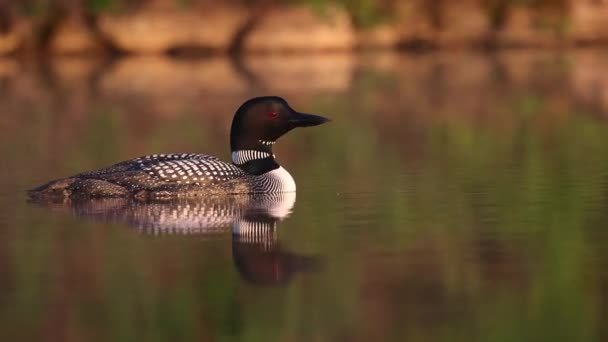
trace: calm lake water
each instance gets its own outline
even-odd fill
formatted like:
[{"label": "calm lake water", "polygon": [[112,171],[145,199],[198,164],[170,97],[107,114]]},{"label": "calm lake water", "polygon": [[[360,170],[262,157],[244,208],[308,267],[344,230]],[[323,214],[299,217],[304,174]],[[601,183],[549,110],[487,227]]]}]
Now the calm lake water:
[{"label": "calm lake water", "polygon": [[[364,55],[258,56],[239,61],[220,59],[127,58],[111,60],[53,58],[43,64],[0,59],[0,256],[0,339],[4,341],[335,341],[608,341],[608,52],[576,50],[556,52],[515,51],[492,54],[451,52],[413,55]],[[278,159],[297,181],[298,195],[142,204],[123,200],[41,205],[26,202],[25,190],[45,181],[141,155],[168,152],[201,152],[229,159],[228,134],[233,111],[248,97],[267,94],[284,96],[296,109],[331,117],[333,123],[288,134],[274,147]]]}]

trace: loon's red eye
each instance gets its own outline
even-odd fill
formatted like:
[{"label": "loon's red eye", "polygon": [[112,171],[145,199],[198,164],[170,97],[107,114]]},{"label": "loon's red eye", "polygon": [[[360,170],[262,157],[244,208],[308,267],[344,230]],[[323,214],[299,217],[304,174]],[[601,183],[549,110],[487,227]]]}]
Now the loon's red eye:
[{"label": "loon's red eye", "polygon": [[278,114],[276,113],[278,112],[273,111],[269,111],[268,114],[269,117],[272,118],[276,118]]}]

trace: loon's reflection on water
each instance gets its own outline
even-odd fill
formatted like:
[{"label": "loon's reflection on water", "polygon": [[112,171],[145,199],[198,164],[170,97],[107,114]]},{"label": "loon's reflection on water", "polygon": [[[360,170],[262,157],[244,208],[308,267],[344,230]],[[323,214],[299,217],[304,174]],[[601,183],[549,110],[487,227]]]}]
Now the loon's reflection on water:
[{"label": "loon's reflection on water", "polygon": [[35,202],[54,211],[69,212],[77,217],[104,223],[115,223],[124,224],[135,229],[142,234],[157,236],[186,235],[199,238],[212,237],[232,233],[232,253],[234,265],[243,279],[250,283],[260,285],[286,285],[297,272],[312,272],[320,269],[321,263],[318,257],[300,255],[284,250],[278,241],[277,230],[278,223],[290,215],[295,203],[296,193],[283,193],[279,194],[262,194],[178,199],[163,201],[143,201],[126,198],[106,198],[79,200],[64,200],[60,202]]}]

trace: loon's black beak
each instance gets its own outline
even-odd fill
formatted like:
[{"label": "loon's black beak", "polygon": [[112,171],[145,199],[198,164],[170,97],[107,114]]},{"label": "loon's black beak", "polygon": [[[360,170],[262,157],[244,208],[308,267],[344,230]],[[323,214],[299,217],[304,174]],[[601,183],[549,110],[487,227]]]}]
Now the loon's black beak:
[{"label": "loon's black beak", "polygon": [[332,120],[321,116],[309,114],[294,112],[292,116],[289,121],[293,127],[306,127],[319,125],[328,122]]}]

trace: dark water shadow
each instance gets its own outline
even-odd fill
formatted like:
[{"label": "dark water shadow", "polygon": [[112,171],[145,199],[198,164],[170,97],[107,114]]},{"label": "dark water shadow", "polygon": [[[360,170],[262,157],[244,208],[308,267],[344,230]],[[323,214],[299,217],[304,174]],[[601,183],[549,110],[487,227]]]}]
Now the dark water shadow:
[{"label": "dark water shadow", "polygon": [[78,200],[67,199],[62,201],[37,201],[32,203],[49,208],[51,211],[68,213],[82,219],[103,223],[114,223],[123,224],[143,234],[160,237],[177,235],[198,238],[211,238],[231,233],[233,262],[242,279],[252,284],[264,286],[280,286],[287,285],[296,273],[320,271],[323,261],[317,256],[300,255],[284,249],[278,239],[277,228],[280,222],[291,214],[295,201],[295,192],[285,194],[264,194],[201,198],[179,199],[168,201],[142,201],[126,198],[109,198]]}]

